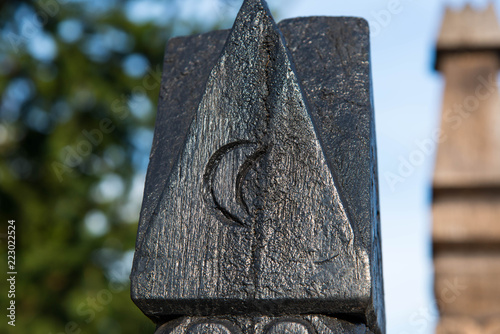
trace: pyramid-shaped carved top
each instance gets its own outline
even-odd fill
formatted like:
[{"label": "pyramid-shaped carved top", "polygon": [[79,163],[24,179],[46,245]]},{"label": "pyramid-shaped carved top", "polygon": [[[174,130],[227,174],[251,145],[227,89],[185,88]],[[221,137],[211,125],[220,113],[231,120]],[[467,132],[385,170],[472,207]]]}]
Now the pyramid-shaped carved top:
[{"label": "pyramid-shaped carved top", "polygon": [[165,185],[156,210],[138,242],[132,277],[132,294],[135,300],[183,300],[190,313],[195,312],[189,301],[205,301],[213,313],[228,308],[232,300],[241,300],[241,311],[258,312],[262,302],[272,300],[279,305],[280,312],[287,312],[305,300],[314,299],[322,307],[325,300],[337,303],[341,310],[343,300],[355,300],[359,295],[368,293],[368,256],[355,248],[352,224],[334,173],[329,166],[283,37],[263,1],[247,0],[240,11],[220,57],[210,74],[202,97],[191,124],[182,150]]},{"label": "pyramid-shaped carved top", "polygon": [[[186,38],[196,44],[197,55],[189,55],[190,48],[179,43],[178,49],[166,56],[166,70],[175,57],[182,58],[183,68],[175,71],[178,75],[165,76],[169,97],[164,116],[160,107],[146,188],[155,192],[146,192],[138,235],[131,279],[132,298],[146,315],[159,322],[172,315],[275,314],[349,313],[363,318],[373,328],[383,328],[382,287],[379,263],[378,214],[374,136],[369,84],[368,31],[363,21],[346,18],[324,18],[300,19],[283,24],[286,41],[263,0],[245,0],[223,47],[210,51],[211,42],[201,43],[202,39],[216,34]],[[173,106],[193,96],[191,82],[204,81],[195,103],[180,112]],[[200,68],[206,66],[199,54],[211,52],[210,73],[201,79]],[[188,120],[177,129],[164,130],[181,118]],[[300,78],[294,60],[300,61],[302,71]],[[303,79],[315,71],[319,71],[313,80]]]},{"label": "pyramid-shaped carved top", "polygon": [[477,10],[468,5],[460,10],[455,10],[451,8],[446,8],[437,44],[438,50],[471,49],[479,48],[480,49],[500,49],[500,28],[493,3],[490,3],[486,8]]}]

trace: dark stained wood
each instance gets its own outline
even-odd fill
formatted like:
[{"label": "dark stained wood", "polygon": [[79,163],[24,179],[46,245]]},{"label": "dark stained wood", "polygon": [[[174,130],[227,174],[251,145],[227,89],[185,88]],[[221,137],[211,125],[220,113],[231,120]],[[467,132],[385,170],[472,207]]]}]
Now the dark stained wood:
[{"label": "dark stained wood", "polygon": [[[268,334],[287,329],[294,333],[306,333],[319,316],[289,324],[278,319],[291,314],[325,314],[364,323],[375,333],[385,333],[380,245],[375,136],[370,79],[368,27],[366,21],[355,18],[313,18],[288,20],[276,25],[263,1],[249,0],[244,3],[232,30],[174,39],[167,45],[160,101],[131,278],[133,300],[145,314],[159,324],[181,316],[201,317],[207,328],[189,332],[259,332],[257,327],[227,325],[227,315],[254,324],[274,316],[279,323],[266,329]],[[345,333],[365,333],[368,329],[355,325]],[[166,327],[184,326],[177,320]],[[340,321],[329,317],[328,324]],[[258,322],[255,313],[264,317]]]}]

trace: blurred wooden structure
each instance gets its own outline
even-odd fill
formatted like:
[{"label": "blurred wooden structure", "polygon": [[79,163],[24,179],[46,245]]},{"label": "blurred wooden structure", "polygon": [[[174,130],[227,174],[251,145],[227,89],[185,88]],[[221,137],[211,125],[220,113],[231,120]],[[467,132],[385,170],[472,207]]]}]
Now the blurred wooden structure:
[{"label": "blurred wooden structure", "polygon": [[438,148],[433,184],[433,237],[435,276],[435,293],[441,317],[437,330],[438,334],[500,334],[500,104],[497,82],[497,77],[500,64],[500,27],[497,20],[494,7],[491,3],[485,10],[476,10],[468,6],[458,12],[447,8],[437,44],[436,69],[443,74],[445,81],[441,123],[441,138]]}]

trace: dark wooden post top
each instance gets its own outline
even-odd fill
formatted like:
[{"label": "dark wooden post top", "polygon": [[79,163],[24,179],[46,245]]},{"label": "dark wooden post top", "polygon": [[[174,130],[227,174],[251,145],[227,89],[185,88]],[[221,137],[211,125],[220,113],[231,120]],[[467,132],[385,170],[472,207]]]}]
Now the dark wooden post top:
[{"label": "dark wooden post top", "polygon": [[385,332],[382,282],[375,136],[370,74],[368,25],[363,19],[318,17],[287,20],[277,26],[263,0],[246,0],[232,29],[195,36],[172,39],[167,46],[161,94],[132,271],[132,298],[142,311],[159,325],[158,333],[345,333]]}]

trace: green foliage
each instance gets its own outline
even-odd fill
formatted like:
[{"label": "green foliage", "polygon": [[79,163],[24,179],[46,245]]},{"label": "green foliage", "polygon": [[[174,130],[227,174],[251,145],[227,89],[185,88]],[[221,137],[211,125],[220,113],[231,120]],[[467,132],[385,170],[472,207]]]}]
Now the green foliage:
[{"label": "green foliage", "polygon": [[[75,333],[151,333],[155,330],[152,324],[131,301],[129,296],[128,271],[134,245],[143,179],[151,142],[164,46],[179,21],[172,15],[162,26],[151,22],[133,23],[123,11],[130,1],[92,1],[44,0],[0,2],[0,156],[0,194],[1,272],[7,272],[6,240],[7,220],[16,219],[16,315],[16,327],[7,326],[5,314],[0,324],[0,332],[44,334]],[[6,291],[0,291],[0,302],[4,311],[8,304]],[[196,26],[183,24],[185,32],[193,32]],[[162,1],[167,8],[176,4],[172,1]]]}]

